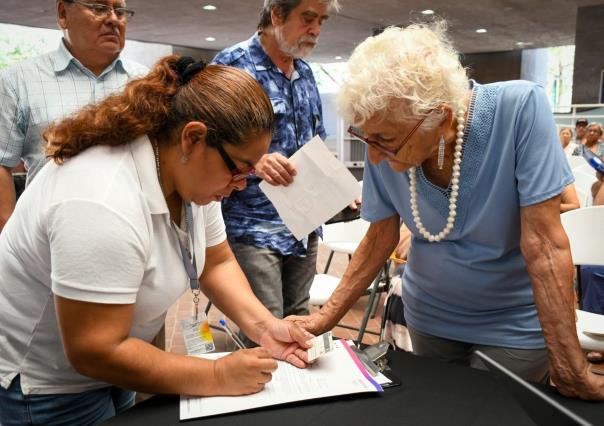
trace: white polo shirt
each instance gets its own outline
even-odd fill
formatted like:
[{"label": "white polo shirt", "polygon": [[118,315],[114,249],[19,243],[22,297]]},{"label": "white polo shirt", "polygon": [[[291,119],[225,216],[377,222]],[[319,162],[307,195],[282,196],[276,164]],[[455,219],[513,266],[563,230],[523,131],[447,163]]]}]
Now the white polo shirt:
[{"label": "white polo shirt", "polygon": [[[114,304],[136,304],[129,335],[149,342],[161,328],[167,310],[190,286],[182,261],[177,238],[186,239],[185,232],[172,228],[167,205],[159,185],[152,146],[145,135],[134,142],[118,147],[92,147],[60,166],[51,162],[46,165],[19,200],[15,210],[0,236],[0,361],[0,383],[5,389],[19,373],[23,394],[76,393],[108,385],[77,373],[65,357],[56,320],[53,294],[66,298],[88,302]],[[205,261],[205,249],[225,241],[226,237],[219,202],[193,208],[197,269],[201,275]]]}]

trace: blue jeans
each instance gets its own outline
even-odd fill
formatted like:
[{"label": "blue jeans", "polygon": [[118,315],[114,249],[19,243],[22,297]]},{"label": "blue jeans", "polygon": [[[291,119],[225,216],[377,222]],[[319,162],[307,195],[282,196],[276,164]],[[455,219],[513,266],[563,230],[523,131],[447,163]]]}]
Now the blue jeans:
[{"label": "blue jeans", "polygon": [[134,405],[134,392],[114,387],[110,387],[74,394],[41,394],[23,395],[20,383],[20,376],[16,376],[8,389],[0,388],[0,425],[4,426],[41,425],[95,425],[110,418]]}]

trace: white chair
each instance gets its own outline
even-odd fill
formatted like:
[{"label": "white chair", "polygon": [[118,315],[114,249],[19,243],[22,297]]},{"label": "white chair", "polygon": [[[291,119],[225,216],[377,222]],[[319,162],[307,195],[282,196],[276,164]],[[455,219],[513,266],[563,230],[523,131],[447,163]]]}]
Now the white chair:
[{"label": "white chair", "polygon": [[575,168],[577,169],[573,169],[573,175],[575,180],[574,184],[576,189],[580,204],[581,207],[587,207],[591,205],[592,201],[591,188],[593,184],[597,180],[596,176],[594,172],[590,174],[582,172],[579,168]]},{"label": "white chair", "polygon": [[595,176],[595,172],[594,168],[590,165],[583,159],[583,163],[573,168],[572,169],[573,173],[582,173],[586,174],[590,176]]},{"label": "white chair", "polygon": [[341,222],[332,224],[324,225],[323,230],[323,239],[322,243],[330,250],[330,253],[324,271],[324,275],[328,272],[333,256],[336,252],[343,253],[348,255],[349,260],[366,233],[369,227],[369,222],[362,219],[357,219],[349,222]]},{"label": "white chair", "polygon": [[[569,240],[574,265],[604,265],[604,246],[601,241],[604,236],[604,206],[595,206],[570,211],[561,215],[561,221]],[[577,332],[580,344],[584,350],[604,352],[604,336],[593,334],[595,324],[601,324],[601,328],[604,329],[604,316],[577,310]]]},{"label": "white chair", "polygon": [[571,169],[585,165],[586,163],[585,159],[581,156],[576,155],[572,155],[568,157],[567,156],[567,160],[569,165]]},{"label": "white chair", "polygon": [[[365,333],[380,335],[381,330],[378,332],[367,330],[367,326],[369,319],[373,317],[377,308],[377,303],[379,300],[378,294],[389,291],[390,281],[389,271],[390,265],[388,261],[377,276],[368,287],[364,295],[369,296],[365,309],[364,315],[358,328],[356,327],[344,324],[338,324],[339,327],[359,331],[355,342],[361,342]],[[309,304],[320,307],[330,298],[340,282],[340,278],[327,274],[323,274],[317,273],[314,278],[310,290],[310,295]]]}]

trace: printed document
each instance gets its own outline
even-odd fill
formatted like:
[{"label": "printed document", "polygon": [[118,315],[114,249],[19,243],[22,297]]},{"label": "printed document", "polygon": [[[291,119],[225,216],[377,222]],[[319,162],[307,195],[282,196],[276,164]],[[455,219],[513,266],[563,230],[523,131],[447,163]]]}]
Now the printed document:
[{"label": "printed document", "polygon": [[[382,392],[382,388],[374,380],[364,368],[345,342],[340,340],[334,343],[334,349],[320,358],[306,369],[299,369],[283,361],[278,361],[278,368],[273,374],[272,379],[263,390],[255,394],[232,397],[193,397],[181,396],[180,405],[180,420],[209,416],[304,400],[328,397],[349,394],[373,392]],[[215,358],[227,355],[225,352],[220,354],[207,354],[203,357],[211,355]]]},{"label": "printed document", "polygon": [[273,204],[286,226],[292,233],[296,239],[301,240],[360,196],[361,188],[358,182],[346,167],[334,157],[319,137],[315,137],[289,158],[298,170],[293,182],[288,187],[271,185],[264,181],[259,186]]}]

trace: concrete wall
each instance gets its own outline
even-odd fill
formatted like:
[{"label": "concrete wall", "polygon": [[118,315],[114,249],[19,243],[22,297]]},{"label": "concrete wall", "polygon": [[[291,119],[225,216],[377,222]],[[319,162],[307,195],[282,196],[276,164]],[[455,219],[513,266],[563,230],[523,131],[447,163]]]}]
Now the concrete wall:
[{"label": "concrete wall", "polygon": [[582,7],[578,8],[575,41],[575,53],[573,83],[573,93],[572,100],[573,104],[591,104],[600,102],[600,90],[602,70],[604,69],[604,5],[598,5],[596,6]]},{"label": "concrete wall", "polygon": [[182,55],[189,56],[196,60],[202,59],[208,63],[210,63],[215,56],[219,51],[217,50],[202,49],[183,46],[173,46],[173,53],[178,55]]}]

